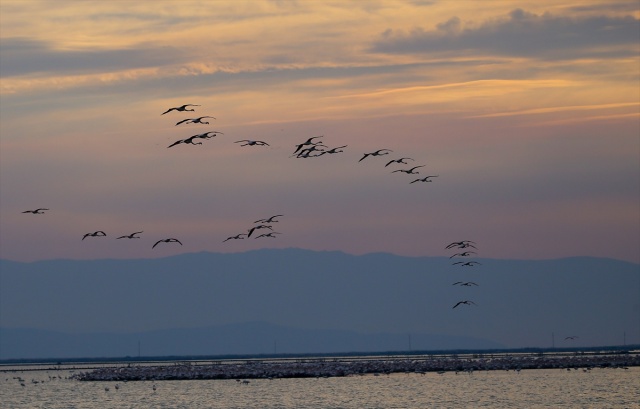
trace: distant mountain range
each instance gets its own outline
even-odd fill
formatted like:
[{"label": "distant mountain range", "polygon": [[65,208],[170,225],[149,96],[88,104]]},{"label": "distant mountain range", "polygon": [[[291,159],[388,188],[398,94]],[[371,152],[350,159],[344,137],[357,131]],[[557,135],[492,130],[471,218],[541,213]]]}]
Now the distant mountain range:
[{"label": "distant mountain range", "polygon": [[[451,265],[454,260],[443,257],[405,257],[382,253],[355,256],[339,252],[312,251],[292,248],[259,250],[240,253],[194,253],[157,259],[105,260],[54,260],[26,263],[0,260],[0,359],[50,357],[91,357],[138,356],[142,356],[354,352],[401,350],[590,346],[640,343],[640,265],[611,259],[580,257],[551,260],[503,260],[472,258],[481,264],[471,266]],[[460,287],[452,283],[473,281],[479,286]],[[472,300],[475,304],[451,308],[461,300]]]}]

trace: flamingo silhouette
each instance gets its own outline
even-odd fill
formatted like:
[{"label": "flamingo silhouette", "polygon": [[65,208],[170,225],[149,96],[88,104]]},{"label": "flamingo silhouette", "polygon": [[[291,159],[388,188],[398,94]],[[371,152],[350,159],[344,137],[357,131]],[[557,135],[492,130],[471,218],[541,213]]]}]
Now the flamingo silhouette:
[{"label": "flamingo silhouette", "polygon": [[196,111],[193,109],[187,109],[187,107],[192,106],[199,106],[201,105],[190,104],[187,104],[177,107],[170,108],[166,111],[161,114],[162,115],[175,110],[176,111],[182,111],[180,112],[189,111]]}]

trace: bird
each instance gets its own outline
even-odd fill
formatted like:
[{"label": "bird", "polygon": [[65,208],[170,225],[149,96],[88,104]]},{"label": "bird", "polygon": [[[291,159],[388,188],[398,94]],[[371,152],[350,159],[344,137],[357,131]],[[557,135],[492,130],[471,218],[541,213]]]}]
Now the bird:
[{"label": "bird", "polygon": [[263,237],[267,237],[274,238],[276,237],[275,234],[283,234],[279,232],[270,232],[268,233],[261,234],[255,237],[257,239]]},{"label": "bird", "polygon": [[386,155],[393,151],[389,149],[379,149],[379,150],[369,153],[365,153],[361,159],[360,158],[359,162],[363,160],[369,156],[379,156]]},{"label": "bird", "polygon": [[135,235],[143,233],[143,231],[138,231],[140,232],[135,232],[131,234],[118,237],[116,238],[119,239],[126,238],[130,239],[134,239],[141,238]]},{"label": "bird", "polygon": [[446,249],[455,248],[465,248],[469,247],[476,248],[476,247],[472,245],[477,243],[474,242],[469,240],[462,240],[464,241],[454,242],[451,243],[445,247]]},{"label": "bird", "polygon": [[439,175],[431,175],[423,178],[418,178],[409,183],[411,184],[417,182],[433,182],[430,178],[436,177]]},{"label": "bird", "polygon": [[185,119],[180,121],[176,123],[176,126],[184,123],[187,124],[192,123],[209,124],[209,122],[203,122],[202,119],[207,118],[211,118],[216,119],[215,117],[209,116],[201,116],[203,117]]},{"label": "bird", "polygon": [[574,340],[580,338],[577,336],[569,336],[564,338],[566,339],[564,340]]},{"label": "bird", "polygon": [[476,254],[476,252],[470,251],[465,251],[465,252],[453,254],[453,255],[448,258],[452,258],[457,256],[464,257],[468,257],[472,254]]},{"label": "bird", "polygon": [[87,237],[102,237],[106,236],[106,233],[103,231],[96,231],[92,233],[87,233],[83,236],[82,240],[83,240]]},{"label": "bird", "polygon": [[400,169],[392,171],[391,173],[400,172],[402,172],[408,174],[419,174],[419,172],[415,171],[415,169],[427,166],[425,165],[421,165],[408,169]]},{"label": "bird", "polygon": [[482,264],[476,261],[472,261],[466,262],[460,261],[452,264],[453,265],[458,265],[458,264],[462,266],[469,266],[480,265]]},{"label": "bird", "polygon": [[260,224],[256,226],[249,229],[248,232],[247,237],[250,237],[252,233],[256,230],[266,228],[273,230],[272,226],[264,224]]},{"label": "bird", "polygon": [[453,306],[452,308],[454,309],[460,305],[464,304],[465,305],[478,305],[473,302],[474,301],[466,300],[464,301],[460,301]]},{"label": "bird", "polygon": [[242,143],[244,142],[245,143],[239,146],[270,146],[269,144],[263,141],[255,140],[239,140],[241,141],[236,141],[233,143]]},{"label": "bird", "polygon": [[187,109],[187,107],[192,106],[199,106],[201,105],[191,104],[187,104],[180,106],[171,108],[161,114],[162,115],[175,110],[176,111],[182,111],[180,112],[189,111],[196,111],[193,109]]},{"label": "bird", "polygon": [[474,282],[464,282],[461,281],[457,282],[452,284],[452,285],[469,286],[478,286],[478,284]]},{"label": "bird", "polygon": [[236,234],[238,235],[228,237],[227,239],[223,240],[223,242],[225,242],[229,240],[238,239],[243,239],[245,238],[241,236],[245,236],[248,234],[244,233],[240,233],[242,234]]},{"label": "bird", "polygon": [[44,210],[45,211],[51,210],[47,208],[37,208],[39,209],[29,210],[23,211],[22,213],[42,214],[44,214]]},{"label": "bird", "polygon": [[[311,146],[311,147],[303,149],[296,154],[290,156],[295,156],[298,158],[303,158],[316,157],[321,156],[324,151],[325,153],[325,150],[321,148],[323,147],[327,147],[326,145],[322,144],[315,144]],[[312,155],[313,152],[319,152],[318,154]]]},{"label": "bird", "polygon": [[163,242],[167,243],[174,242],[181,244],[179,245],[183,245],[178,239],[172,238],[166,238],[168,239],[163,239],[156,242],[152,247],[153,248],[155,248],[159,243]]},{"label": "bird", "polygon": [[278,214],[280,215],[275,215],[268,218],[258,220],[253,223],[269,223],[278,222],[278,220],[273,220],[278,217],[282,217],[284,215]]},{"label": "bird", "polygon": [[405,160],[410,160],[414,161],[414,159],[408,157],[405,157],[401,158],[389,161],[385,166],[386,167],[393,163],[408,164]]},{"label": "bird", "polygon": [[195,135],[188,138],[179,140],[178,140],[166,148],[170,148],[179,144],[183,144],[202,145],[202,142],[194,142],[193,140],[196,138],[200,138],[200,136],[199,135]]},{"label": "bird", "polygon": [[[210,139],[218,135],[218,134],[223,135],[225,134],[219,131],[210,131],[202,134],[194,135],[193,137],[195,138]],[[211,134],[213,135],[208,135]]]},{"label": "bird", "polygon": [[317,138],[321,138],[324,136],[322,135],[318,136],[316,136],[306,139],[308,140],[300,144],[296,145],[296,149],[293,153],[294,156],[298,151],[300,151],[301,150],[303,146],[310,145],[316,145],[322,143],[320,142],[314,142],[313,140]]},{"label": "bird", "polygon": [[349,145],[343,145],[345,146],[341,146],[333,148],[326,150],[320,152],[317,156],[320,156],[324,154],[332,154],[344,152],[343,148],[347,147]]}]

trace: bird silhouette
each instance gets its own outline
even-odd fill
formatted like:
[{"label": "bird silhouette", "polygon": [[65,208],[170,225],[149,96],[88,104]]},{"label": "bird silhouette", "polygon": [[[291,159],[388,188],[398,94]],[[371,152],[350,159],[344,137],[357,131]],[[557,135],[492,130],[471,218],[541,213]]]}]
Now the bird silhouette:
[{"label": "bird silhouette", "polygon": [[264,237],[274,238],[276,237],[275,234],[281,234],[283,233],[275,232],[271,232],[267,233],[264,233],[257,236],[254,238],[256,239]]},{"label": "bird silhouette", "polygon": [[460,282],[453,283],[452,285],[469,286],[478,286],[478,284],[474,282],[463,282],[459,281]]},{"label": "bird silhouette", "polygon": [[194,142],[195,137],[196,138],[200,138],[200,136],[199,135],[195,135],[185,139],[178,140],[167,147],[168,148],[170,148],[179,144],[187,144],[198,145],[202,145],[202,142]]},{"label": "bird silhouette", "polygon": [[243,233],[232,236],[231,236],[224,240],[222,241],[225,242],[231,240],[243,239],[245,238],[241,236],[245,236],[248,234],[244,233]]},{"label": "bird silhouette", "polygon": [[165,239],[159,240],[151,247],[154,248],[160,243],[165,242],[163,243],[168,243],[175,242],[180,244],[181,246],[182,244],[178,239],[172,238],[169,238]]},{"label": "bird silhouette", "polygon": [[202,121],[202,119],[207,118],[217,119],[215,117],[209,116],[201,116],[203,117],[185,119],[180,121],[176,123],[176,126],[185,123],[183,124],[196,123],[205,124],[209,124],[209,122]]},{"label": "bird silhouette", "polygon": [[367,153],[365,153],[361,159],[357,162],[360,162],[366,158],[370,156],[381,156],[386,155],[393,151],[389,149],[380,149],[378,150],[373,152]]},{"label": "bird silhouette", "polygon": [[476,254],[476,252],[470,251],[465,251],[465,252],[453,254],[453,255],[448,258],[452,258],[457,256],[464,257],[468,257],[472,254]]},{"label": "bird silhouette", "polygon": [[574,340],[580,338],[577,336],[569,336],[564,338],[566,339],[564,340]]},{"label": "bird silhouette", "polygon": [[430,178],[436,177],[439,175],[431,175],[423,178],[419,178],[412,181],[410,184],[418,182],[433,182]]},{"label": "bird silhouette", "polygon": [[478,305],[473,302],[474,301],[466,300],[464,301],[460,301],[453,306],[452,308],[454,309],[460,305]]},{"label": "bird silhouette", "polygon": [[405,164],[409,164],[404,160],[410,160],[414,161],[414,159],[408,157],[404,157],[402,158],[401,158],[389,161],[385,166],[386,167],[393,163]]},{"label": "bird silhouette", "polygon": [[462,240],[464,241],[454,242],[451,243],[445,247],[446,249],[457,248],[465,248],[469,247],[476,248],[473,244],[477,244],[475,242],[468,240]]},{"label": "bird silhouette", "polygon": [[22,213],[42,214],[44,214],[44,210],[45,211],[51,210],[47,208],[37,208],[39,209],[29,210],[23,211]]},{"label": "bird silhouette", "polygon": [[187,104],[177,107],[170,108],[166,111],[161,114],[162,115],[172,111],[182,111],[180,112],[189,111],[195,111],[195,109],[187,109],[187,107],[192,106],[199,106],[201,105],[191,104]]},{"label": "bird silhouette", "polygon": [[[194,135],[193,137],[195,138],[210,139],[218,135],[218,134],[223,135],[225,134],[219,131],[210,131],[202,134]],[[208,135],[211,134],[213,135]]]},{"label": "bird silhouette", "polygon": [[344,148],[348,146],[349,145],[343,145],[345,146],[340,146],[326,150],[321,151],[317,156],[320,156],[324,154],[330,154],[341,153],[345,151],[341,148]]},{"label": "bird silhouette", "polygon": [[270,146],[269,144],[263,141],[255,140],[239,140],[241,141],[236,141],[233,143],[243,143],[243,144],[239,146]]},{"label": "bird silhouette", "polygon": [[260,223],[264,224],[265,223],[269,223],[278,222],[278,220],[273,220],[278,217],[282,217],[284,215],[278,214],[280,215],[275,215],[268,218],[261,219],[254,222],[255,223]]},{"label": "bird silhouette", "polygon": [[299,152],[302,148],[303,146],[310,145],[317,145],[322,143],[320,142],[314,142],[313,140],[317,138],[321,138],[324,136],[322,135],[318,136],[316,136],[309,138],[304,142],[300,144],[296,145],[296,149],[293,153],[293,155],[294,155]]},{"label": "bird silhouette", "polygon": [[[308,148],[303,149],[296,154],[295,154],[291,156],[295,156],[299,158],[303,158],[316,157],[321,156],[324,151],[325,153],[325,150],[321,148],[323,147],[327,147],[328,146],[319,143],[315,144]],[[312,155],[313,152],[319,152],[318,154]]]},{"label": "bird silhouette", "polygon": [[482,264],[476,261],[472,261],[466,262],[460,261],[452,264],[452,265],[456,265],[467,266],[481,265]]},{"label": "bird silhouette", "polygon": [[392,171],[391,173],[402,172],[408,174],[419,174],[419,172],[415,171],[415,169],[427,166],[425,165],[420,165],[409,169],[400,169]]},{"label": "bird silhouette", "polygon": [[143,233],[143,231],[139,231],[137,232],[131,233],[131,234],[118,237],[116,238],[119,239],[125,238],[132,239],[136,239],[141,238],[135,235]]},{"label": "bird silhouette", "polygon": [[267,228],[268,229],[273,230],[272,226],[263,224],[260,224],[256,226],[249,229],[247,237],[250,237],[255,230]]},{"label": "bird silhouette", "polygon": [[87,233],[83,236],[82,240],[83,240],[88,237],[102,237],[106,236],[106,233],[103,231],[96,231],[92,233]]}]

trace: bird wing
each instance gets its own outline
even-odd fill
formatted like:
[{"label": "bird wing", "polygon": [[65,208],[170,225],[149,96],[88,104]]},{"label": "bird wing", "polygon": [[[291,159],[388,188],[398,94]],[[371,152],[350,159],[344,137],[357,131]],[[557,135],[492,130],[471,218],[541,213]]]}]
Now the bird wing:
[{"label": "bird wing", "polygon": [[367,153],[365,154],[364,155],[359,161],[359,162],[363,160],[368,156],[371,155]]},{"label": "bird wing", "polygon": [[177,109],[175,108],[171,108],[161,114],[162,115],[167,114],[165,113],[172,112],[170,111]]},{"label": "bird wing", "polygon": [[175,142],[167,147],[168,148],[172,147],[179,144],[184,143],[184,140],[179,140]]},{"label": "bird wing", "polygon": [[162,240],[160,240],[156,242],[152,247],[153,248],[154,248],[160,243],[164,241]]},{"label": "bird wing", "polygon": [[182,120],[176,123],[176,126],[186,122],[188,121],[192,121],[192,119],[186,119]]}]

